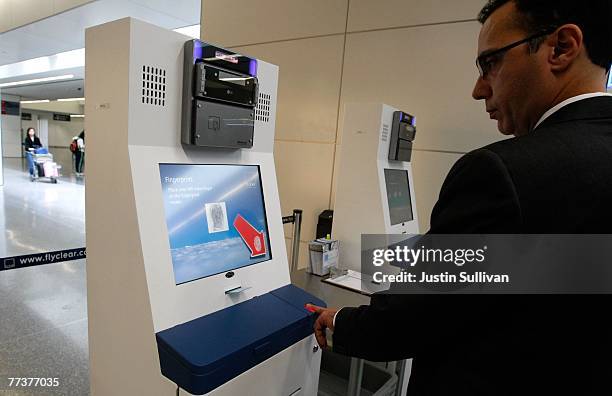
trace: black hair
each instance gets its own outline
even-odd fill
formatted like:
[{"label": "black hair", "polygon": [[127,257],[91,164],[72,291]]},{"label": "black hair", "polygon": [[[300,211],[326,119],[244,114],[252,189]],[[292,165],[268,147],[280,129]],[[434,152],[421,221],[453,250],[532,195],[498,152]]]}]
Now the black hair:
[{"label": "black hair", "polygon": [[29,136],[29,131],[32,130],[34,131],[34,135],[36,135],[36,131],[34,127],[28,127],[26,131],[26,136],[30,137]]},{"label": "black hair", "polygon": [[[498,9],[505,4],[513,1],[522,18],[516,22],[530,34],[536,34],[551,28],[555,28],[565,24],[575,24],[582,30],[587,53],[592,63],[609,70],[612,63],[612,24],[610,20],[612,16],[612,0],[590,0],[586,1],[568,0],[489,0],[478,15],[478,22],[483,23]],[[536,50],[544,39],[530,44],[531,50]]]},{"label": "black hair", "polygon": [[85,131],[84,130],[77,136],[80,138],[84,140],[85,135]]}]

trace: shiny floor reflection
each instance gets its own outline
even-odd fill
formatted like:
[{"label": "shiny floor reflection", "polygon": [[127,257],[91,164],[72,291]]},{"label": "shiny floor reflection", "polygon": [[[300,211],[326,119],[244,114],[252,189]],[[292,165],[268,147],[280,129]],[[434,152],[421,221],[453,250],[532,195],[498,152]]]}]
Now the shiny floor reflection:
[{"label": "shiny floor reflection", "polygon": [[68,170],[68,176],[61,177],[56,185],[42,179],[34,182],[30,181],[24,160],[18,159],[8,159],[4,158],[4,186],[0,187],[0,230],[3,234],[0,238],[0,257],[35,253],[81,247],[85,246],[85,197],[83,181],[73,178]]},{"label": "shiny floor reflection", "polygon": [[[0,395],[89,395],[86,284],[85,260],[74,261],[5,271],[0,271],[0,380]],[[49,251],[85,246],[84,217],[84,186],[81,182],[69,177],[62,177],[57,185],[44,182],[30,182],[21,160],[4,159],[5,186],[0,187],[0,228],[4,231],[0,243],[0,257]],[[9,377],[31,377],[58,378],[59,387],[8,387]]]}]

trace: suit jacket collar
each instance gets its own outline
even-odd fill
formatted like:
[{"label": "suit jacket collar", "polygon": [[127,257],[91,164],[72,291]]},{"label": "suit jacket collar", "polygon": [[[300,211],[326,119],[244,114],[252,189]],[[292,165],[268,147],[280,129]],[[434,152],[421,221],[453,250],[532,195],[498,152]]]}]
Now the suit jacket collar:
[{"label": "suit jacket collar", "polygon": [[563,107],[543,121],[534,131],[551,126],[555,124],[572,121],[602,119],[612,119],[612,97],[606,96],[599,96],[578,101],[567,105]]}]

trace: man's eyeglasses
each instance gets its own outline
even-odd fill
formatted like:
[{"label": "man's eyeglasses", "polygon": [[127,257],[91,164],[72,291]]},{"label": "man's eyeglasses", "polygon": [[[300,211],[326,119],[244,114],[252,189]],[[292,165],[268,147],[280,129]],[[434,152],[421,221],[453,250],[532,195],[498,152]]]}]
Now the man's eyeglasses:
[{"label": "man's eyeglasses", "polygon": [[476,65],[481,77],[485,78],[497,61],[509,50],[525,43],[527,43],[533,40],[550,34],[554,32],[557,28],[551,28],[510,44],[499,49],[488,52],[486,51],[476,58]]}]

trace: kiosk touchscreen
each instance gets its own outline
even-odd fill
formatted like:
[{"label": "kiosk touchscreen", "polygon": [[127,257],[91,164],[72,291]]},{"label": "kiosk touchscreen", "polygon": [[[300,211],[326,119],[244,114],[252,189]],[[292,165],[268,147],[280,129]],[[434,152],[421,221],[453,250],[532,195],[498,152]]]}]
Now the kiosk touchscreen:
[{"label": "kiosk touchscreen", "polygon": [[165,216],[170,246],[174,276],[177,285],[209,276],[230,271],[271,259],[270,244],[259,166],[252,165],[159,164],[164,204]]},{"label": "kiosk touchscreen", "polygon": [[385,186],[389,211],[389,220],[391,225],[395,225],[405,223],[413,220],[412,201],[410,194],[409,175],[407,170],[401,169],[384,169]]},{"label": "kiosk touchscreen", "polygon": [[313,396],[317,394],[321,353],[313,334],[315,315],[304,308],[306,303],[325,306],[324,302],[291,284],[273,155],[278,76],[278,66],[130,18],[86,29],[88,176],[86,183],[87,281],[91,395],[205,395],[214,396],[244,395]]}]

